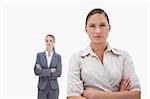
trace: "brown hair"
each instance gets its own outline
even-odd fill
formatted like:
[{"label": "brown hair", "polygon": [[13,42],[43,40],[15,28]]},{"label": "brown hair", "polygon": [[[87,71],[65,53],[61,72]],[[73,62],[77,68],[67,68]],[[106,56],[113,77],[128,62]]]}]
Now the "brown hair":
[{"label": "brown hair", "polygon": [[47,35],[46,35],[45,39],[49,36],[53,38],[55,42],[55,37],[53,35],[49,34]]},{"label": "brown hair", "polygon": [[87,16],[86,19],[85,25],[87,25],[87,22],[90,16],[91,16],[98,13],[100,14],[104,14],[106,17],[109,25],[109,20],[108,16],[103,9],[97,8],[92,10],[91,10]]}]

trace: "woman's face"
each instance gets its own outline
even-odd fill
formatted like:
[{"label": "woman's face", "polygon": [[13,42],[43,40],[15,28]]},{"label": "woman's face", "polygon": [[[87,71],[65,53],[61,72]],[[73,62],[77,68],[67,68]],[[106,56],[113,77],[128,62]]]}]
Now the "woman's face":
[{"label": "woman's face", "polygon": [[105,15],[104,14],[100,14],[98,13],[96,14],[95,14],[89,17],[88,21],[87,22],[87,26],[86,24],[85,30],[87,33],[91,41],[91,43],[99,44],[101,43],[105,43],[108,37],[109,32],[110,30],[110,26]]},{"label": "woman's face", "polygon": [[46,48],[53,48],[55,42],[53,38],[54,37],[49,36],[48,35],[45,39]]}]

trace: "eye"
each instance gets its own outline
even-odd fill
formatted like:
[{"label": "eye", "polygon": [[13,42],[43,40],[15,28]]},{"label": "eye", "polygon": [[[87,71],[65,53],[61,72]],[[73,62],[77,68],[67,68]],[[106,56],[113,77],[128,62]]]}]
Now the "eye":
[{"label": "eye", "polygon": [[88,27],[95,27],[95,25],[91,25]]},{"label": "eye", "polygon": [[104,24],[99,25],[102,26],[102,27],[107,25]]},{"label": "eye", "polygon": [[45,41],[48,42],[48,40]]},{"label": "eye", "polygon": [[50,42],[53,42],[51,39]]},{"label": "eye", "polygon": [[88,26],[90,27],[94,27],[93,24],[92,26]]}]

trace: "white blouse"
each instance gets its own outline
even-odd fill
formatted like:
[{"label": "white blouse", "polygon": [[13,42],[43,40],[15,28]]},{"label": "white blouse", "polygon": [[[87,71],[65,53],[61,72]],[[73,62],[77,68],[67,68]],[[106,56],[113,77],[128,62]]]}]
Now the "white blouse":
[{"label": "white blouse", "polygon": [[131,81],[131,85],[130,90],[133,91],[140,91],[140,84],[137,76],[136,75],[131,57],[130,57],[129,53],[126,52],[122,50],[119,50],[112,48],[108,45],[103,57],[103,65],[101,62],[98,57],[93,51],[91,47],[89,46],[84,50],[83,50],[78,53],[74,54],[71,58],[69,62],[68,72],[67,85],[67,96],[81,96],[82,92],[83,94],[84,89],[94,88],[97,89],[104,91],[118,91],[119,89],[119,83],[120,83],[122,79],[130,79]]},{"label": "white blouse", "polygon": [[54,52],[53,51],[49,54],[47,50],[45,52],[47,61],[47,65],[49,69],[50,67],[50,65],[52,58]]}]

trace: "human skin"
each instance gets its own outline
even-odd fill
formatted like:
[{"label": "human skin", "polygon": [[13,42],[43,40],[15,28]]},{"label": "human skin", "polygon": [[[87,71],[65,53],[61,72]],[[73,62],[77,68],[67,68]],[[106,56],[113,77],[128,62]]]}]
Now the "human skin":
[{"label": "human skin", "polygon": [[[91,41],[90,45],[92,48],[95,54],[98,56],[102,63],[103,63],[103,56],[105,49],[107,45],[107,40],[111,26],[110,26],[106,17],[103,13],[101,14],[98,13],[91,15],[88,20],[86,25],[85,30],[88,36]],[[126,79],[121,81],[120,90],[116,92],[107,92],[99,90],[93,89],[84,90],[83,95],[81,96],[71,96],[66,99],[140,99],[140,91],[131,91],[129,90],[130,86],[130,80],[128,79]]]}]

